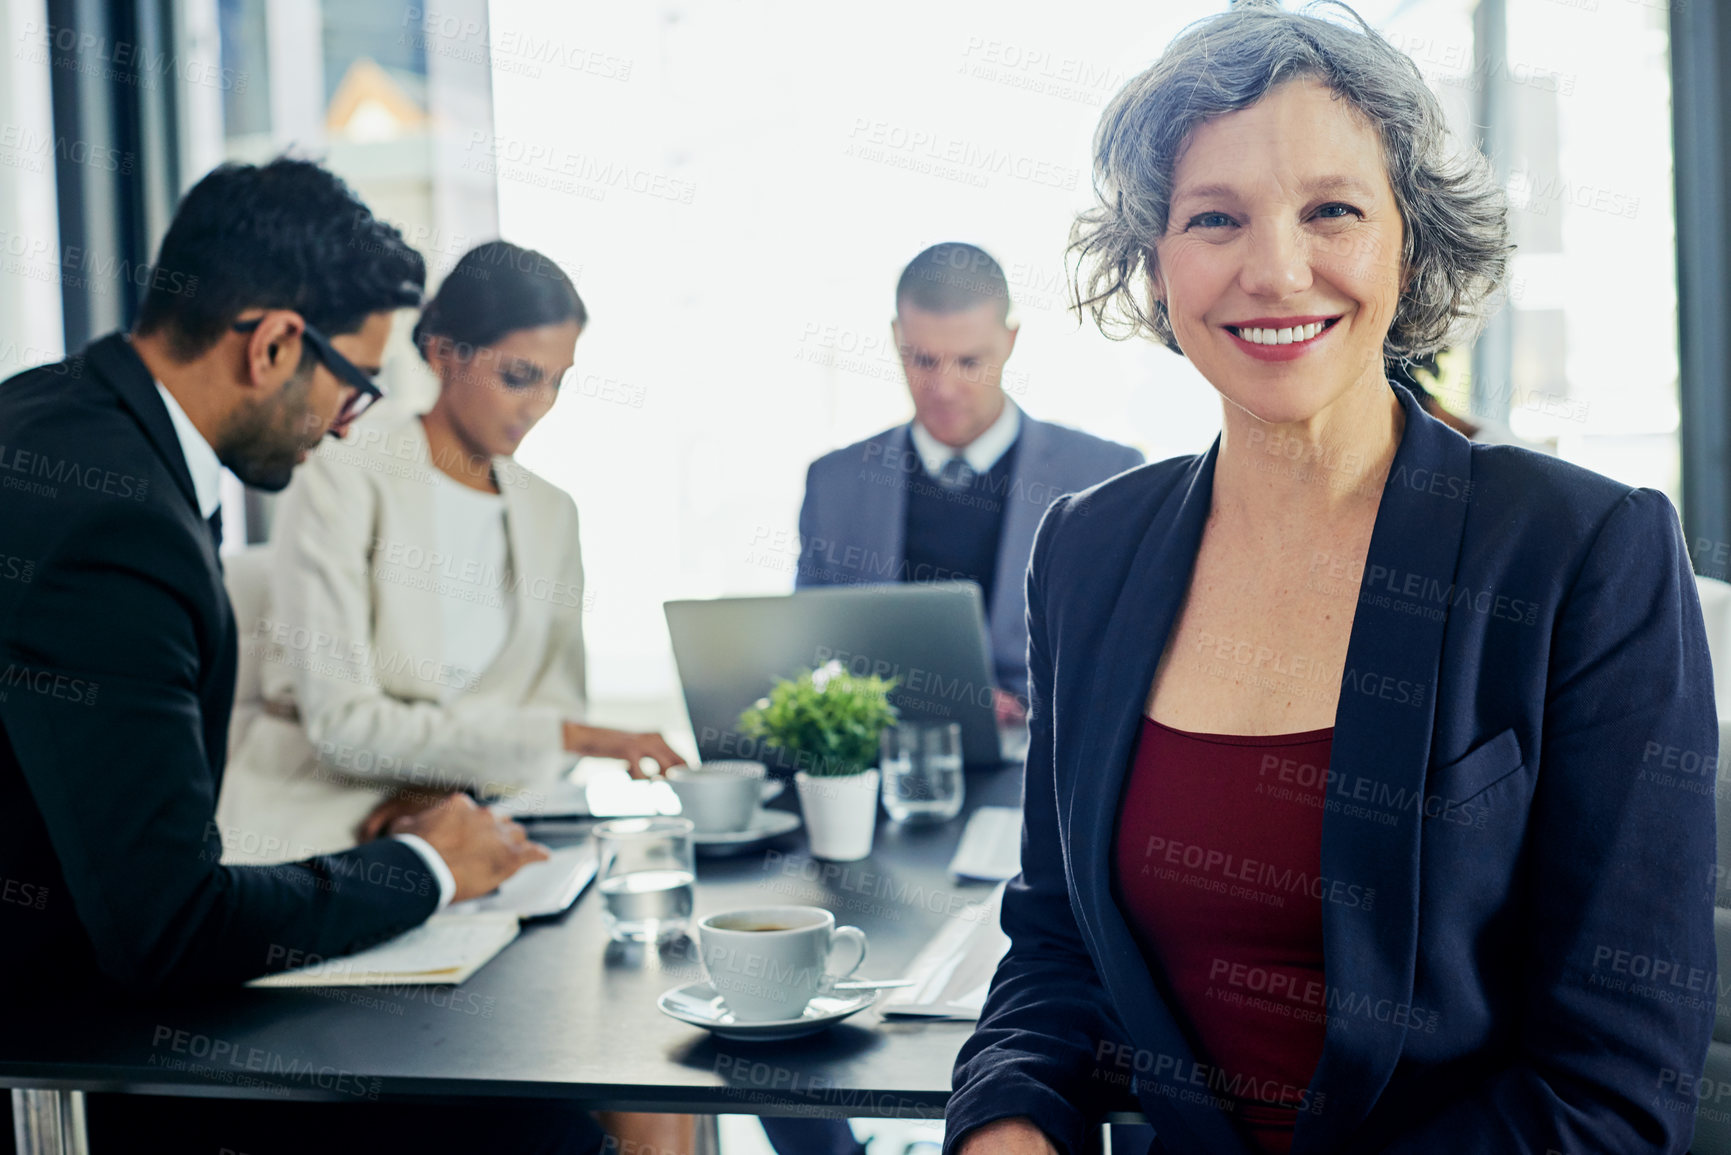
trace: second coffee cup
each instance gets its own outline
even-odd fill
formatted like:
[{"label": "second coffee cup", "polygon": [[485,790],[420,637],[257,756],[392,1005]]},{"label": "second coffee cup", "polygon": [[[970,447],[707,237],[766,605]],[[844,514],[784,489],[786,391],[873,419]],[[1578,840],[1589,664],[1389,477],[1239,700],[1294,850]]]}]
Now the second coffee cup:
[{"label": "second coffee cup", "polygon": [[763,763],[750,761],[715,761],[696,766],[673,766],[666,771],[665,777],[680,801],[682,815],[692,821],[698,834],[734,833],[748,829],[758,808],[766,769]]}]

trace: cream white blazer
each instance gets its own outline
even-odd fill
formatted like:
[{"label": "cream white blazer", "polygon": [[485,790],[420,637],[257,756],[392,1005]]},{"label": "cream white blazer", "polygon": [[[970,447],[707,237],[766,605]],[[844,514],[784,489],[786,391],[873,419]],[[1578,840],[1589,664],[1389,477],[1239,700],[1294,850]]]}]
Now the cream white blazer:
[{"label": "cream white blazer", "polygon": [[[299,471],[280,504],[273,530],[269,605],[255,621],[238,623],[241,646],[259,659],[265,710],[235,736],[218,807],[227,862],[286,861],[354,846],[356,826],[382,798],[403,785],[509,794],[546,789],[576,761],[563,750],[562,722],[584,717],[583,582],[577,510],[570,496],[506,457],[494,459],[494,474],[505,499],[509,565],[502,589],[480,572],[477,559],[442,556],[436,548],[433,487],[438,481],[422,425],[414,418],[391,427],[357,429],[343,442],[327,441]],[[510,625],[503,649],[479,674],[448,668],[442,661],[441,598],[502,596],[510,600]],[[443,701],[447,686],[462,688],[460,696]]]}]

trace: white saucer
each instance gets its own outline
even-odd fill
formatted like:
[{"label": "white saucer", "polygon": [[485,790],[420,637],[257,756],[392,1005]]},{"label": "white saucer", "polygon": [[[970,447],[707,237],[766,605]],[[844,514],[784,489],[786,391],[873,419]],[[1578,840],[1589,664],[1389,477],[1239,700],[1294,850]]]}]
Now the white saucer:
[{"label": "white saucer", "polygon": [[668,990],[658,998],[658,1008],[665,1014],[680,1021],[709,1030],[719,1037],[743,1041],[772,1041],[796,1038],[817,1033],[870,1006],[877,1000],[879,990],[814,997],[798,1019],[740,1022],[725,1008],[721,997],[709,983],[697,983]]},{"label": "white saucer", "polygon": [[751,849],[769,840],[800,828],[801,820],[797,813],[787,811],[759,809],[754,816],[751,825],[743,831],[712,833],[696,832],[692,837],[697,853],[712,857],[740,853]]}]

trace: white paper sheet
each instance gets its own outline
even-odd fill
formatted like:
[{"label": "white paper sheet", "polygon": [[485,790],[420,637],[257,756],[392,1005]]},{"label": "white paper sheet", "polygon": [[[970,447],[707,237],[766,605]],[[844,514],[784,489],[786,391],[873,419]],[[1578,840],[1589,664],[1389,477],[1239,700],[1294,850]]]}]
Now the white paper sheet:
[{"label": "white paper sheet", "polygon": [[322,986],[391,985],[410,983],[453,984],[462,983],[518,936],[520,923],[514,914],[440,915],[394,939],[356,954],[330,959],[302,969],[267,976],[251,981],[247,986],[264,988]]},{"label": "white paper sheet", "polygon": [[587,840],[579,844],[554,850],[549,859],[523,866],[491,894],[453,904],[445,911],[445,916],[467,916],[492,913],[510,913],[522,920],[555,915],[567,909],[594,877],[598,865],[594,844]]},{"label": "white paper sheet", "polygon": [[1020,871],[1021,811],[1016,807],[982,806],[970,816],[949,867],[951,872],[959,877],[992,881],[1004,881],[1016,876]]},{"label": "white paper sheet", "polygon": [[978,1019],[998,964],[1011,944],[998,923],[1005,885],[998,885],[987,899],[964,908],[920,951],[908,969],[907,976],[915,980],[916,986],[889,991],[880,1005],[880,1013],[887,1017],[899,1016],[966,1019]]}]

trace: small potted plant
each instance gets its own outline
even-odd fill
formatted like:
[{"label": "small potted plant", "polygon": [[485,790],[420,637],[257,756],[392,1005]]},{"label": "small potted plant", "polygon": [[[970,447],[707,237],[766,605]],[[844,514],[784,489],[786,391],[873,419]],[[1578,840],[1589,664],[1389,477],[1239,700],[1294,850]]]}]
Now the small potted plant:
[{"label": "small potted plant", "polygon": [[813,856],[838,861],[855,861],[871,853],[877,812],[879,780],[877,767],[880,733],[895,721],[896,711],[887,698],[897,681],[851,674],[837,661],[776,683],[768,695],[740,714],[741,733],[764,739],[766,745],[791,753],[798,769],[795,778]]}]

